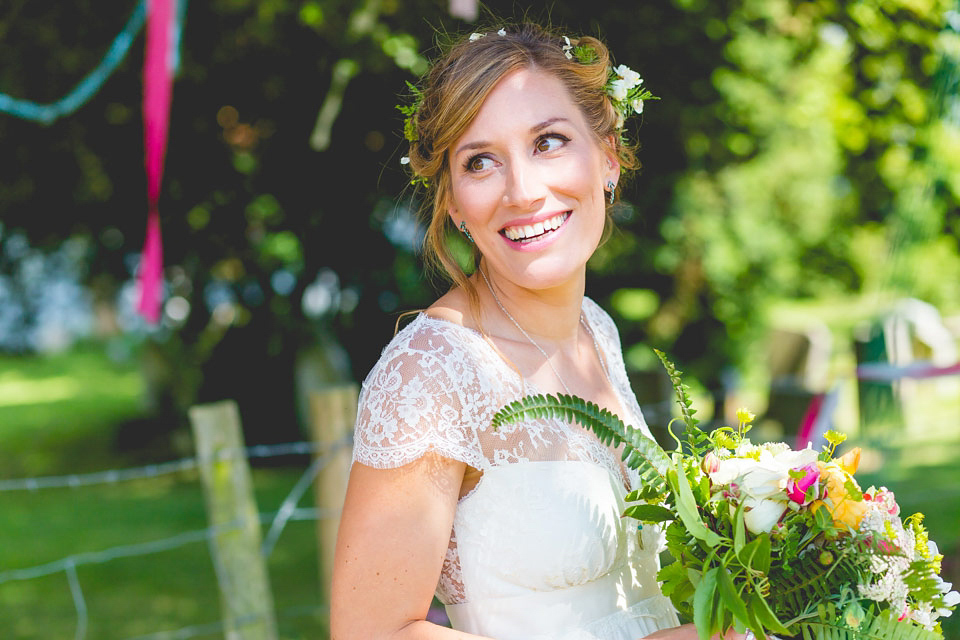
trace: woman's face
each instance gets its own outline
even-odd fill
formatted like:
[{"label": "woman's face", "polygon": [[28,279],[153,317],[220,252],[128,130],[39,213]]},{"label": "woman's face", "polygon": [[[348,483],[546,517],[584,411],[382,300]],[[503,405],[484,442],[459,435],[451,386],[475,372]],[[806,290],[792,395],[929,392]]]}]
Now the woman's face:
[{"label": "woman's face", "polygon": [[491,273],[525,288],[541,290],[563,285],[583,276],[585,264],[599,243],[605,222],[605,184],[618,181],[619,164],[611,149],[599,143],[561,82],[552,75],[537,69],[521,69],[504,76],[489,94],[473,122],[451,148],[450,163],[452,193],[449,213],[457,226],[465,222]]}]

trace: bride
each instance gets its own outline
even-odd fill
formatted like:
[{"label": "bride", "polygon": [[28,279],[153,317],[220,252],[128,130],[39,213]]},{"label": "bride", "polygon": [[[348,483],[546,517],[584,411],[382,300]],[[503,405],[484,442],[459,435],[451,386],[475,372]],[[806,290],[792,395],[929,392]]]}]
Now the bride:
[{"label": "bride", "polygon": [[[602,239],[621,174],[637,165],[621,135],[624,116],[641,110],[639,76],[622,65],[613,71],[606,46],[594,38],[572,39],[529,24],[465,37],[433,65],[408,119],[409,167],[427,186],[433,208],[424,249],[452,278],[454,286],[395,336],[364,383],[356,424],[354,459],[339,532],[332,589],[331,630],[332,640],[494,638],[499,640],[697,638],[693,625],[679,626],[675,611],[656,583],[659,540],[655,532],[620,517],[626,492],[638,481],[614,452],[582,428],[550,418],[493,430],[490,419],[501,406],[533,393],[576,393],[626,418],[625,422],[647,429],[626,377],[617,331],[611,319],[585,294],[585,265]],[[469,275],[460,269],[447,240],[456,228],[473,249],[475,270]],[[434,594],[445,604],[453,629],[438,626],[425,619]]]}]

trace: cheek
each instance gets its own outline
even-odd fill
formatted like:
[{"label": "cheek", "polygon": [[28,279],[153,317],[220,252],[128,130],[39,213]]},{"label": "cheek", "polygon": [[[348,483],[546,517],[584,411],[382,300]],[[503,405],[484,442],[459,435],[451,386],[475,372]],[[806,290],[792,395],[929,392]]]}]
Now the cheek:
[{"label": "cheek", "polygon": [[598,170],[592,170],[594,166],[593,162],[586,162],[582,161],[565,163],[563,167],[558,167],[554,177],[556,182],[560,187],[572,193],[577,193],[580,200],[602,200],[603,194],[602,176]]},{"label": "cheek", "polygon": [[474,184],[465,187],[457,188],[454,193],[453,202],[458,213],[469,221],[479,221],[488,218],[496,208],[498,196],[494,189],[483,188],[479,185]]}]

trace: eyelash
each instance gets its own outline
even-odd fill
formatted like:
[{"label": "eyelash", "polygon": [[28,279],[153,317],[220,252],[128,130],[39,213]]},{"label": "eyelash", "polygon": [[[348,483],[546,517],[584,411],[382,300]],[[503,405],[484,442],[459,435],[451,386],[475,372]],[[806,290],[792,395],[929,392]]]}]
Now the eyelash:
[{"label": "eyelash", "polygon": [[[568,137],[558,133],[550,132],[546,132],[537,137],[534,147],[537,147],[544,139],[554,138],[558,139],[565,143],[571,141]],[[468,157],[463,166],[464,171],[471,173],[477,171],[470,168],[475,160],[486,157],[485,154],[479,154]]]}]

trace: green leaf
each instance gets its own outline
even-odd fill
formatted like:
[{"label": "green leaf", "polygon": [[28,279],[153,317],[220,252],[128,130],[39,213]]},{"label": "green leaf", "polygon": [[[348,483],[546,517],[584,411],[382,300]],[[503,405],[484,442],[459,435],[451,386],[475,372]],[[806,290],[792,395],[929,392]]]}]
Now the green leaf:
[{"label": "green leaf", "polygon": [[759,544],[754,558],[755,563],[753,567],[764,574],[768,573],[771,565],[771,543],[769,535],[766,533],[758,535]]},{"label": "green leaf", "polygon": [[734,518],[734,552],[739,556],[745,545],[745,531],[744,512],[745,504],[741,502],[736,511]]},{"label": "green leaf", "polygon": [[[750,623],[748,627],[753,633],[758,640],[766,640],[766,634],[763,625],[760,623],[756,608],[753,605],[751,600],[751,606],[747,608],[747,613]],[[760,597],[759,594],[754,593],[754,597]]]},{"label": "green leaf", "polygon": [[656,442],[646,436],[638,429],[625,425],[620,418],[608,410],[577,396],[561,394],[556,396],[543,394],[524,397],[502,408],[494,416],[491,424],[495,430],[506,424],[516,423],[526,419],[555,418],[577,423],[594,432],[604,444],[612,446],[623,445],[623,459],[628,467],[637,471],[644,486],[654,493],[643,494],[652,497],[663,496],[667,486],[665,473],[671,466],[670,458]]},{"label": "green leaf", "polygon": [[682,562],[674,562],[661,568],[657,575],[657,580],[661,582],[661,590],[664,596],[669,597],[677,609],[685,608],[689,609],[695,589],[695,583],[691,582],[691,574],[695,574],[696,580],[700,580],[700,574],[684,567]]},{"label": "green leaf", "polygon": [[706,572],[697,587],[694,594],[694,623],[700,640],[708,640],[712,634],[714,623],[713,618],[714,602],[717,586],[717,574],[721,567],[714,567]]},{"label": "green leaf", "polygon": [[756,571],[766,574],[769,570],[771,559],[771,549],[770,540],[768,534],[763,533],[747,544],[743,548],[737,555],[742,565]]},{"label": "green leaf", "polygon": [[717,534],[706,527],[701,518],[682,463],[682,458],[677,454],[675,464],[676,475],[669,475],[676,499],[676,509],[684,525],[691,535],[706,542],[711,547],[715,547],[722,541]]},{"label": "green leaf", "polygon": [[745,625],[749,624],[747,612],[745,604],[735,589],[732,579],[729,573],[725,568],[721,567],[718,576],[718,585],[721,598],[723,602],[736,619]]},{"label": "green leaf", "polygon": [[676,516],[672,511],[660,505],[642,504],[629,506],[624,512],[623,516],[634,518],[644,522],[657,523],[667,521],[674,520]]},{"label": "green leaf", "polygon": [[827,506],[822,506],[814,512],[815,524],[816,527],[824,531],[830,531],[834,529],[832,517]]},{"label": "green leaf", "polygon": [[[788,634],[792,632],[783,625],[770,608],[767,602],[760,594],[755,592],[751,598],[750,603],[750,611],[755,615],[760,624],[767,629],[775,633]],[[757,633],[758,629],[753,629],[754,633]]]},{"label": "green leaf", "polygon": [[852,478],[847,478],[844,483],[844,487],[848,494],[851,499],[855,501],[862,501],[863,497],[862,492]]}]

